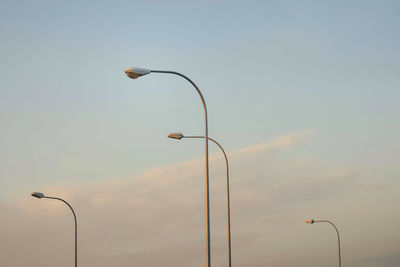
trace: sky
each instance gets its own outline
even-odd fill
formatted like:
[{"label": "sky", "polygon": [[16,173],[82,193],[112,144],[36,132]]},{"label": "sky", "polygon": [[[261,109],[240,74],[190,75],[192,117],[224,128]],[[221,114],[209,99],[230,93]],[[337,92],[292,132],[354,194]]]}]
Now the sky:
[{"label": "sky", "polygon": [[[334,229],[328,224],[304,224],[307,218],[332,220],[341,233],[343,266],[366,267],[397,267],[400,263],[400,240],[398,204],[400,200],[400,125],[400,31],[400,4],[396,1],[77,1],[0,1],[0,213],[0,266],[71,266],[73,262],[73,220],[68,207],[55,201],[32,199],[30,192],[37,191],[64,198],[74,207],[78,218],[79,266],[205,266],[205,230],[204,143],[194,139],[172,140],[167,138],[168,132],[181,132],[188,135],[202,135],[204,131],[203,110],[199,97],[189,83],[180,77],[154,73],[136,80],[128,79],[122,71],[132,66],[181,72],[191,78],[200,88],[207,102],[210,136],[222,144],[229,158],[231,175],[232,264],[239,267],[278,266],[337,266],[337,247]],[[210,143],[210,175],[212,266],[227,266],[226,191],[224,160],[217,146]]]}]

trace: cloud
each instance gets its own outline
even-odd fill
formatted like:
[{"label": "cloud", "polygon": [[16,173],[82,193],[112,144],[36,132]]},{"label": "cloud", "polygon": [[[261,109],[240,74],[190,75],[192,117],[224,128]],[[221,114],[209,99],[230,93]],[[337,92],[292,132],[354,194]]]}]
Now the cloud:
[{"label": "cloud", "polygon": [[[378,237],[367,233],[379,229],[380,223],[369,225],[370,229],[361,226],[355,218],[370,219],[368,213],[351,216],[366,206],[374,207],[374,215],[389,219],[392,213],[378,208],[381,203],[396,203],[397,195],[389,188],[377,188],[356,183],[363,173],[359,168],[340,167],[314,160],[309,156],[298,155],[297,146],[306,142],[312,134],[311,130],[280,136],[269,142],[248,147],[227,151],[231,166],[231,197],[233,256],[234,266],[259,266],[263,265],[298,266],[321,265],[327,262],[335,262],[330,240],[329,232],[326,228],[306,226],[302,221],[310,216],[322,218],[333,218],[345,235],[343,247],[347,250],[345,259],[351,255],[352,247],[365,243],[365,239],[356,241],[350,249],[347,241],[361,233],[372,242]],[[205,247],[204,238],[204,161],[200,159],[151,169],[136,177],[89,183],[49,185],[42,189],[46,193],[64,198],[74,207],[78,217],[80,259],[83,265],[104,266],[153,265],[174,266],[204,266]],[[42,266],[70,266],[72,257],[73,229],[71,213],[62,202],[33,199],[27,194],[22,197],[0,205],[0,211],[8,216],[0,221],[0,228],[8,230],[1,233],[0,254],[0,266],[22,266],[34,262],[40,262]],[[220,153],[210,154],[211,213],[212,257],[214,266],[226,266],[226,194],[225,166]],[[369,255],[360,253],[354,261],[360,261]],[[386,251],[390,252],[394,245],[386,245]],[[385,255],[383,251],[377,257]]]},{"label": "cloud", "polygon": [[306,137],[312,136],[313,132],[314,131],[308,130],[310,131],[297,132],[284,135],[280,136],[276,138],[270,142],[265,143],[239,149],[233,152],[237,154],[258,153],[263,152],[270,150],[274,150],[282,148],[288,148],[298,144],[304,141]]},{"label": "cloud", "polygon": [[[204,163],[203,159],[198,159],[200,160],[187,161],[173,165],[170,165],[152,169],[140,175],[139,178],[146,182],[152,183],[160,186],[164,186],[172,183],[173,184],[186,179],[190,179],[194,176],[201,175],[204,171]],[[269,142],[252,146],[242,148],[230,151],[227,151],[228,155],[228,160],[235,160],[238,158],[242,160],[248,157],[261,153],[266,153],[278,150],[279,149],[292,147],[302,142],[308,137],[312,135],[313,131],[303,131],[301,132],[292,133],[280,136]],[[216,164],[221,167],[221,154],[219,151],[209,155],[209,162],[210,166]],[[223,161],[222,164],[226,164]]]}]

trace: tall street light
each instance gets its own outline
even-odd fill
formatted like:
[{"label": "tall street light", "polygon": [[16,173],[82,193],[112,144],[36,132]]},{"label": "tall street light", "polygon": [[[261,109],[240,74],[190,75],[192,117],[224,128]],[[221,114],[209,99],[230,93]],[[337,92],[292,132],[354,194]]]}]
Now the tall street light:
[{"label": "tall street light", "polygon": [[338,249],[339,263],[339,267],[341,267],[341,254],[340,243],[340,239],[339,232],[336,226],[331,222],[327,220],[319,220],[309,219],[304,222],[306,223],[312,224],[315,223],[328,223],[332,225],[336,231],[337,235],[338,243]]},{"label": "tall street light", "polygon": [[132,67],[125,70],[126,75],[130,78],[135,79],[148,74],[153,73],[171,74],[179,76],[187,80],[196,90],[201,99],[203,106],[204,110],[205,130],[205,168],[206,200],[206,244],[207,266],[211,267],[211,252],[210,229],[210,219],[209,196],[209,177],[208,142],[208,125],[207,110],[205,101],[203,96],[199,88],[194,82],[184,75],[180,73],[173,71],[152,70]]},{"label": "tall street light", "polygon": [[[230,216],[230,199],[229,172],[229,168],[228,159],[226,154],[222,146],[214,139],[209,137],[208,139],[215,143],[221,150],[222,151],[225,158],[226,165],[227,185],[227,217],[228,237],[228,255],[229,267],[231,267],[231,237]],[[168,136],[170,138],[179,140],[183,138],[193,138],[204,139],[204,136],[188,136],[184,135],[181,133],[169,133]]]},{"label": "tall street light", "polygon": [[64,200],[60,198],[54,197],[45,196],[43,193],[38,192],[35,192],[31,193],[31,196],[41,199],[43,198],[52,199],[58,200],[63,202],[70,208],[72,212],[74,217],[75,227],[75,267],[77,267],[77,220],[76,215],[73,209],[69,203]]}]

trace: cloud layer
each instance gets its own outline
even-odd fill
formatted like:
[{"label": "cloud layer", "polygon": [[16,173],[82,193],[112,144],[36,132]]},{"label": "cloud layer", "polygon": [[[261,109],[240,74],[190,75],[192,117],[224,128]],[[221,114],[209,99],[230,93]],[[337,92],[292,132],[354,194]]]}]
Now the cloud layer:
[{"label": "cloud layer", "polygon": [[[336,266],[335,244],[332,229],[325,225],[304,225],[303,220],[310,217],[335,220],[343,236],[343,261],[356,266],[364,266],[368,258],[387,263],[383,266],[395,266],[396,257],[384,262],[381,258],[394,253],[400,242],[400,236],[395,228],[400,219],[392,210],[394,201],[400,200],[395,189],[388,187],[380,187],[361,183],[364,171],[358,168],[340,167],[296,153],[300,145],[306,143],[312,135],[311,131],[286,134],[268,142],[227,152],[231,168],[231,193],[233,260],[235,266],[302,266],[317,265]],[[76,211],[79,222],[79,258],[83,266],[204,266],[205,249],[204,198],[204,161],[200,159],[152,169],[136,177],[85,184],[63,184],[51,185],[43,189],[44,193],[61,197],[69,201]],[[11,202],[1,203],[0,208],[4,216],[1,222],[0,266],[20,266],[36,263],[42,266],[71,266],[73,258],[73,223],[71,214],[66,206],[55,201],[33,199],[26,195],[17,197]],[[226,194],[225,163],[220,153],[210,154],[211,216],[212,254],[213,266],[226,266],[227,255],[226,218]],[[382,219],[390,219],[386,229],[392,234],[390,238],[382,239],[382,235],[373,234],[381,228],[376,216]],[[364,244],[364,251],[357,249],[360,244]],[[386,210],[378,207],[387,206]]]}]

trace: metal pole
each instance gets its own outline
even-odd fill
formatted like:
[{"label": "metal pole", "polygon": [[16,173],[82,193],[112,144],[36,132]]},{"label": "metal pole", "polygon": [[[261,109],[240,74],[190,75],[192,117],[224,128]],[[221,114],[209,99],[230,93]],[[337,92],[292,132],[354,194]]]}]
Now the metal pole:
[{"label": "metal pole", "polygon": [[75,223],[75,267],[77,267],[77,220],[76,215],[73,209],[69,203],[64,200],[60,198],[54,197],[43,196],[43,198],[45,198],[59,200],[65,203],[71,210],[73,214]]},{"label": "metal pole", "polygon": [[339,232],[336,226],[331,222],[327,220],[315,220],[314,223],[321,222],[323,222],[331,224],[334,228],[336,230],[338,242],[338,246],[339,262],[339,267],[341,267],[341,254],[340,243],[340,239]]},{"label": "metal pole", "polygon": [[[221,150],[223,153],[225,159],[226,165],[227,185],[227,217],[228,237],[228,257],[229,267],[231,267],[231,235],[230,216],[230,192],[229,173],[229,168],[228,159],[224,149],[223,148],[215,139],[209,137],[208,139],[215,143]],[[185,135],[181,138],[204,138],[204,136],[185,136]]]},{"label": "metal pole", "polygon": [[208,145],[208,121],[206,104],[203,96],[200,90],[194,82],[184,75],[180,73],[173,71],[151,70],[151,73],[161,73],[172,74],[177,75],[182,77],[191,83],[194,87],[198,93],[201,99],[204,108],[205,126],[205,156],[206,182],[205,180],[206,186],[206,245],[207,249],[206,253],[207,257],[207,267],[211,267],[211,252],[210,229],[210,218],[209,195],[209,168]]}]

